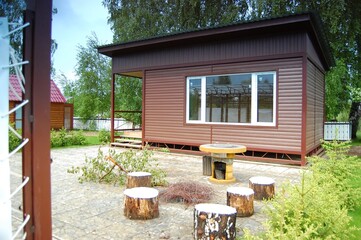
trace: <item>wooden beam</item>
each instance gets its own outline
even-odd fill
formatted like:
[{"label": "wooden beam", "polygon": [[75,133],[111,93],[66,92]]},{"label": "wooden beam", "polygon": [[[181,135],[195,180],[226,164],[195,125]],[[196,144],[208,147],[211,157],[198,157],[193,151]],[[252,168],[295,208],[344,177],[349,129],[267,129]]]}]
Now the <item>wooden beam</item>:
[{"label": "wooden beam", "polygon": [[51,24],[52,4],[52,0],[27,0],[27,9],[25,13],[25,22],[30,22],[30,27],[26,28],[24,32],[24,59],[31,62],[23,68],[26,81],[25,86],[25,99],[29,99],[29,102],[24,109],[23,128],[23,136],[30,140],[23,150],[23,175],[31,177],[29,183],[24,189],[23,192],[24,212],[29,213],[31,218],[30,222],[25,228],[27,239],[52,239],[51,202],[50,149],[50,59],[51,37]]}]

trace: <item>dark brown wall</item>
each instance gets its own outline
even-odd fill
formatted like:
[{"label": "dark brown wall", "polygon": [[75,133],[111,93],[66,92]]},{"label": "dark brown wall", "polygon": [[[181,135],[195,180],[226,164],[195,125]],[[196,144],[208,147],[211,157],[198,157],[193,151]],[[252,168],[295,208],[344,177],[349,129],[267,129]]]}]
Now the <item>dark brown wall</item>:
[{"label": "dark brown wall", "polygon": [[229,39],[225,38],[221,41],[217,41],[201,42],[190,45],[182,45],[162,48],[139,52],[134,52],[131,54],[123,54],[117,57],[113,57],[113,73],[121,73],[147,69],[153,69],[163,67],[178,66],[206,64],[212,64],[221,62],[240,61],[240,59],[261,59],[270,58],[274,59],[278,56],[283,57],[290,54],[296,54],[300,55],[306,51],[306,40],[307,36],[306,32],[296,33],[291,30],[289,32],[270,35],[262,34],[255,36],[240,36],[236,38]]},{"label": "dark brown wall", "polygon": [[324,74],[310,61],[308,61],[307,68],[307,109],[306,132],[306,152],[312,151],[315,148],[320,145],[320,139],[323,139],[324,107]]},{"label": "dark brown wall", "polygon": [[[285,153],[300,153],[301,147],[302,91],[302,58],[289,58],[276,60],[245,62],[226,64],[211,65],[200,67],[193,67],[147,71],[145,79],[145,105],[142,111],[145,111],[144,132],[144,140],[150,142],[173,143],[194,145],[198,145],[211,142],[224,142],[244,144],[251,150],[270,151],[281,151]],[[277,71],[278,90],[277,97],[277,127],[243,126],[238,125],[186,124],[185,114],[186,110],[185,102],[186,80],[187,76],[215,74],[255,72],[253,71]]]}]

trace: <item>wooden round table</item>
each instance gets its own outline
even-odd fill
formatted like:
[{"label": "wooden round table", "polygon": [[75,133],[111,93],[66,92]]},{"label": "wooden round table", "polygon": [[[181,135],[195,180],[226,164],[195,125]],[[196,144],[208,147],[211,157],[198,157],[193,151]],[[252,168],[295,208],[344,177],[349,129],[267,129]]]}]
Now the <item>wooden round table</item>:
[{"label": "wooden round table", "polygon": [[212,160],[211,166],[212,170],[212,174],[209,179],[214,182],[221,183],[229,183],[237,181],[233,175],[233,160],[236,153],[241,153],[247,150],[245,146],[236,144],[227,144],[215,143],[213,144],[204,144],[199,147],[200,151],[207,152],[211,154]]}]

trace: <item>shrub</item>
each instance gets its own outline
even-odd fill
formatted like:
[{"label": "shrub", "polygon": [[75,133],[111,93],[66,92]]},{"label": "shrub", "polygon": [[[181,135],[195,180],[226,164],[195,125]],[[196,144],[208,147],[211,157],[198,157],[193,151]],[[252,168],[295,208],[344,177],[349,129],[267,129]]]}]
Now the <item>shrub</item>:
[{"label": "shrub", "polygon": [[51,132],[51,147],[61,147],[75,145],[85,145],[86,143],[86,139],[82,131],[73,131],[67,132],[67,130],[63,128],[62,129],[56,130],[52,129]]},{"label": "shrub", "polygon": [[68,136],[67,138],[68,140],[68,145],[85,145],[86,143],[86,139],[84,135],[82,130],[78,130],[80,131],[71,131]]},{"label": "shrub", "polygon": [[352,234],[350,223],[351,219],[347,213],[347,209],[340,204],[339,194],[334,194],[334,184],[331,182],[326,182],[322,185],[318,184],[312,173],[303,171],[300,185],[296,185],[286,184],[281,187],[274,199],[267,204],[265,212],[269,220],[265,224],[266,232],[257,236],[250,235],[249,231],[245,231],[245,239],[349,239]]},{"label": "shrub", "polygon": [[361,176],[355,173],[354,169],[361,169],[361,163],[359,159],[355,156],[348,156],[347,153],[350,148],[350,142],[342,142],[332,141],[330,142],[324,142],[322,146],[326,149],[327,158],[323,158],[316,156],[309,159],[310,163],[312,164],[311,169],[316,177],[319,184],[321,185],[327,182],[333,182],[336,191],[334,192],[340,194],[339,198],[341,199],[345,207],[349,209],[352,209],[360,203],[361,199],[361,189],[354,186],[353,181],[360,181]]},{"label": "shrub", "polygon": [[[18,138],[13,132],[9,130],[9,150],[10,152],[14,150],[14,149],[20,145],[21,141],[22,140]],[[17,132],[18,132],[20,136],[21,134],[21,130],[17,130]]]},{"label": "shrub", "polygon": [[105,144],[110,143],[111,138],[110,133],[111,132],[104,130],[106,129],[101,129],[98,134],[99,141],[101,144]]},{"label": "shrub", "polygon": [[66,129],[61,129],[57,131],[57,130],[52,129],[51,132],[51,147],[58,147],[65,146]]},{"label": "shrub", "polygon": [[152,175],[152,186],[167,185],[165,178],[167,174],[162,170],[159,167],[156,159],[152,158],[153,152],[146,148],[140,151],[130,150],[119,153],[113,149],[109,149],[106,155],[99,147],[98,151],[98,155],[94,158],[85,157],[85,164],[81,167],[73,167],[67,170],[70,173],[80,174],[78,179],[80,183],[87,181],[111,183],[115,184],[124,185],[126,181],[126,172],[114,166],[114,164],[106,159],[107,155],[113,159],[128,172],[134,172],[139,171],[150,172]]},{"label": "shrub", "polygon": [[358,204],[360,189],[353,189],[349,182],[360,176],[352,174],[355,167],[360,167],[360,163],[356,158],[347,156],[348,147],[348,143],[328,142],[323,145],[326,151],[327,158],[314,157],[310,158],[311,168],[302,171],[301,179],[301,183],[296,185],[286,184],[281,187],[274,199],[269,201],[266,207],[266,212],[268,220],[265,224],[266,231],[260,235],[256,236],[252,236],[248,230],[245,230],[245,239],[350,239],[353,235],[355,227],[351,227],[351,217],[348,216],[348,210]]}]

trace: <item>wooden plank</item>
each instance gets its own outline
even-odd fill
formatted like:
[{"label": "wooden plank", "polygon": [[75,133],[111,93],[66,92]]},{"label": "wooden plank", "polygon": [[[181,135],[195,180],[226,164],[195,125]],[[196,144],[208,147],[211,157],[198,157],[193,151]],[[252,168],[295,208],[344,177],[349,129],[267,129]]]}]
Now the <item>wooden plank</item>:
[{"label": "wooden plank", "polygon": [[134,148],[141,149],[142,147],[142,145],[133,144],[125,143],[118,143],[114,142],[110,144],[113,146],[122,147]]},{"label": "wooden plank", "polygon": [[142,141],[140,140],[130,139],[122,138],[118,138],[114,140],[116,141],[114,142],[121,143],[129,143],[138,144],[142,144]]}]

